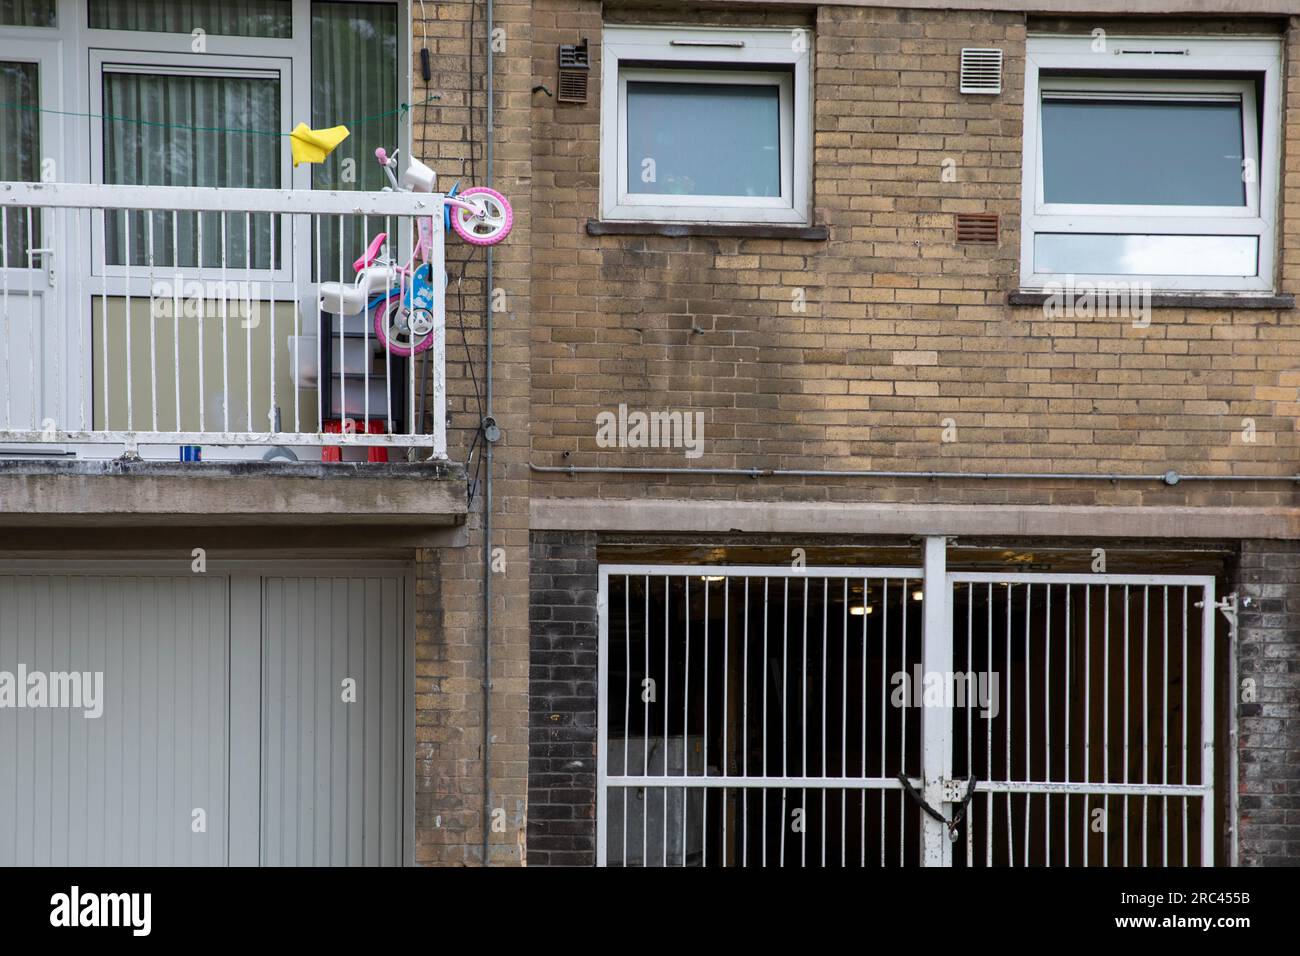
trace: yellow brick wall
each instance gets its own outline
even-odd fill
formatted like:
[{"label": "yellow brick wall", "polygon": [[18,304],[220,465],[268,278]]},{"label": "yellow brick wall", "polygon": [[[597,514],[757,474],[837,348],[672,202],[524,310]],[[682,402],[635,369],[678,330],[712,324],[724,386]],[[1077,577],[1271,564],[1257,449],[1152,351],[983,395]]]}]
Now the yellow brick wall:
[{"label": "yellow brick wall", "polygon": [[[1149,328],[1135,328],[1131,318],[1047,319],[1041,308],[1005,304],[1018,279],[1023,71],[1027,25],[1024,14],[819,6],[813,20],[801,12],[740,13],[605,5],[589,0],[536,0],[533,65],[536,81],[555,87],[555,44],[592,38],[592,100],[584,107],[534,97],[532,137],[532,460],[538,464],[750,468],[1261,474],[1296,473],[1300,312],[1156,308]],[[599,216],[599,49],[601,20],[815,26],[815,220],[831,230],[826,242],[723,237],[589,236],[585,222]],[[1292,501],[1290,485],[1143,485],[743,479],[538,476],[531,485],[534,496],[661,497],[1075,503],[1279,504]],[[621,403],[645,411],[704,411],[704,456],[688,462],[680,449],[599,448],[596,415]],[[1287,32],[1281,292],[1300,292],[1300,19],[1292,18]],[[1000,47],[1006,55],[1003,93],[996,97],[962,96],[957,81],[960,49],[971,45]],[[952,215],[960,211],[1001,214],[1001,242],[995,247],[955,244]],[[942,181],[944,160],[955,162],[957,182]],[[945,418],[956,423],[956,441],[942,441]],[[1244,419],[1254,419],[1255,442],[1243,442]],[[806,313],[795,310],[795,289],[804,289]],[[1246,24],[1211,24],[1220,33]]]}]

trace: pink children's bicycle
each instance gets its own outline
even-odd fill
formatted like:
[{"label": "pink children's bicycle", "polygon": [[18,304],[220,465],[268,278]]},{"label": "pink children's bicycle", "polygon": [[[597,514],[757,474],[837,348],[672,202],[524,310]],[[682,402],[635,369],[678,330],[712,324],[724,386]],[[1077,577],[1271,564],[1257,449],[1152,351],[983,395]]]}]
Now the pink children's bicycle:
[{"label": "pink children's bicycle", "polygon": [[[407,356],[428,350],[434,341],[436,295],[429,261],[435,217],[418,218],[413,251],[404,264],[382,254],[388,233],[378,233],[352,267],[358,276],[353,283],[323,282],[318,290],[321,310],[345,317],[373,309],[375,335],[394,355]],[[443,202],[451,230],[471,245],[488,246],[501,242],[510,234],[514,216],[507,198],[488,187],[473,187],[455,196],[445,196]],[[384,169],[394,191],[433,193],[437,174],[423,163],[413,157],[399,180],[396,172],[398,151],[375,150],[376,159]]]}]

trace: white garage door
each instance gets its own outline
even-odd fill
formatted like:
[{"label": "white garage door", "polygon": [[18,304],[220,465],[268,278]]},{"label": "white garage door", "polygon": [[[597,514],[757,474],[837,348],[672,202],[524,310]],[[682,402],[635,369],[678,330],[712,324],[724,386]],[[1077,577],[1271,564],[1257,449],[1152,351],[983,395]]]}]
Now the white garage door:
[{"label": "white garage door", "polygon": [[410,801],[406,760],[409,727],[407,576],[401,565],[367,567],[365,576],[336,572],[309,575],[269,566],[202,573],[163,573],[158,566],[109,567],[102,563],[82,568],[0,569],[0,865],[397,865],[405,861]]}]

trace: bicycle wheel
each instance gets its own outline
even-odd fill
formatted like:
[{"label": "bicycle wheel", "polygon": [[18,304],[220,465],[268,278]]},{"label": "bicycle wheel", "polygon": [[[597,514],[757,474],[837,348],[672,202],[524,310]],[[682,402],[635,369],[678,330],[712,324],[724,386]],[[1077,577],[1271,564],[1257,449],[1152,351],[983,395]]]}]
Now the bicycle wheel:
[{"label": "bicycle wheel", "polygon": [[459,206],[451,207],[451,226],[463,240],[471,244],[483,246],[499,243],[507,237],[513,227],[513,212],[509,202],[503,195],[487,187],[473,187],[462,192],[458,198],[475,206],[478,211],[477,215]]},{"label": "bicycle wheel", "polygon": [[[392,354],[405,357],[426,351],[434,344],[434,333],[433,329],[422,335],[412,332],[412,315],[402,304],[400,294],[395,294],[374,306],[374,330],[378,339]],[[415,325],[432,324],[432,316],[426,320],[416,316]]]}]

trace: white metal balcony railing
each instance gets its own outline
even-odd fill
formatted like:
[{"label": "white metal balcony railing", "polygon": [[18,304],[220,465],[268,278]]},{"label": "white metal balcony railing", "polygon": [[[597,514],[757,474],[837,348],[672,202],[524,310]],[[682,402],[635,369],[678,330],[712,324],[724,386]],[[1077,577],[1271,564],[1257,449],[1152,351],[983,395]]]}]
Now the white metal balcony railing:
[{"label": "white metal balcony railing", "polygon": [[[443,217],[441,194],[90,185],[1,182],[0,187],[0,451],[100,455],[116,450],[174,459],[179,446],[213,447],[217,457],[261,457],[268,445],[308,451],[344,446],[429,449],[435,458],[445,458],[445,281],[433,281],[432,342],[423,353],[388,349],[374,326],[374,308],[345,318],[324,312],[317,297],[318,279],[353,283],[353,260],[377,233],[386,232],[393,260],[405,264],[418,217]],[[431,276],[445,276],[443,229],[433,227],[428,258]],[[370,298],[406,291],[401,278],[373,290]]]}]

